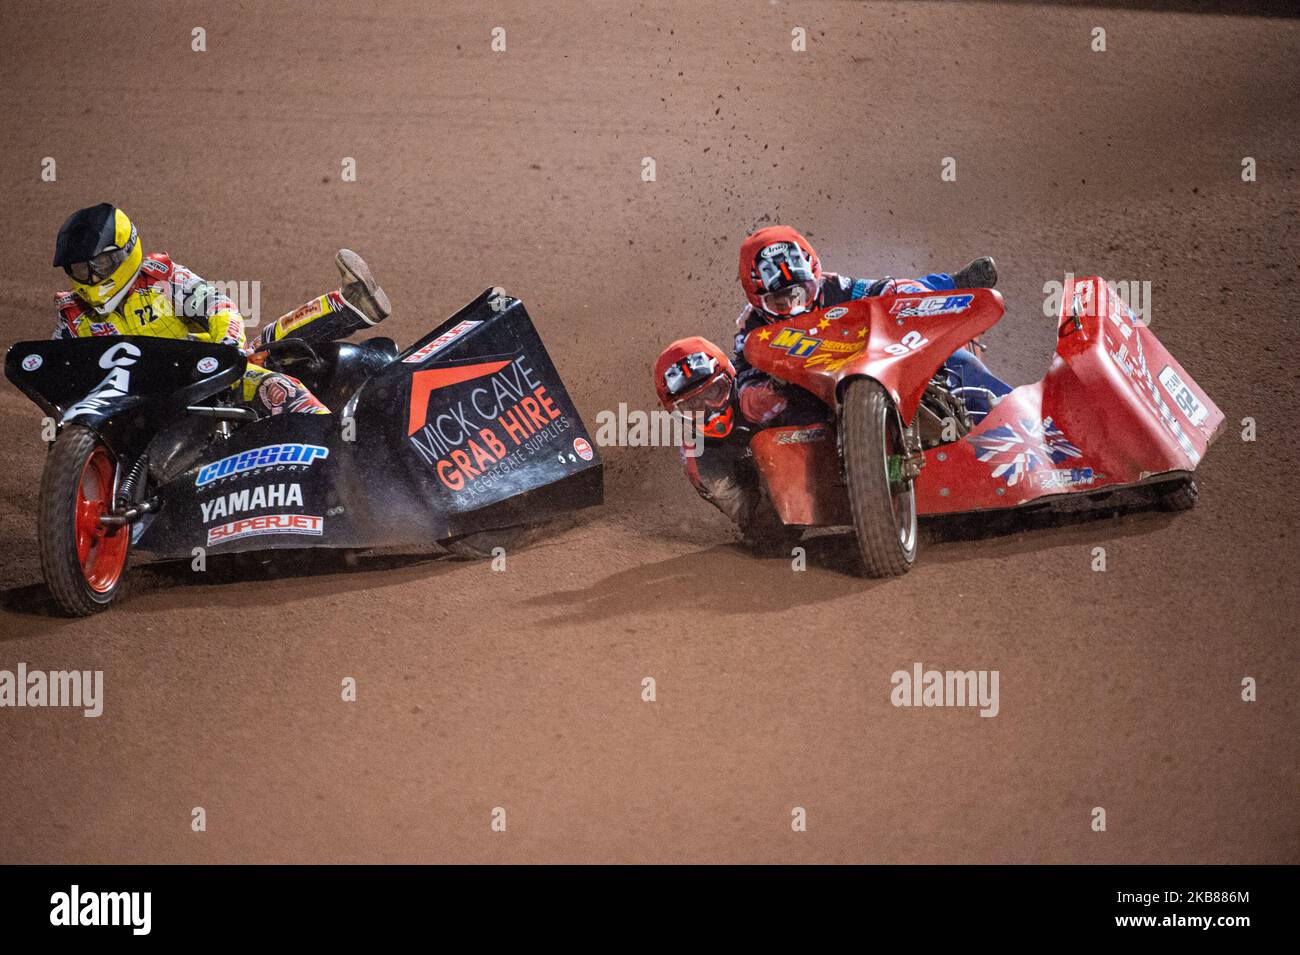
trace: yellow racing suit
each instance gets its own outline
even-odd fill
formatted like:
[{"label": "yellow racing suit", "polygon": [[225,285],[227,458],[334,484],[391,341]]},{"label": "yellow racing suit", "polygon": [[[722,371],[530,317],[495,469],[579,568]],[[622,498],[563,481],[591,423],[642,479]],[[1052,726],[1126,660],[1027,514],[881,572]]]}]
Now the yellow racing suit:
[{"label": "yellow racing suit", "polygon": [[[57,293],[56,302],[59,318],[52,338],[131,335],[186,339],[234,346],[251,356],[261,344],[283,337],[289,330],[301,335],[305,327],[329,315],[350,309],[338,291],[327,293],[287,314],[266,329],[251,346],[247,339],[243,319],[235,303],[216,286],[171,260],[166,253],[154,253],[144,257],[136,277],[111,312],[101,315],[72,292]],[[328,414],[329,410],[296,378],[250,363],[238,387],[243,402],[265,416],[286,412]]]}]

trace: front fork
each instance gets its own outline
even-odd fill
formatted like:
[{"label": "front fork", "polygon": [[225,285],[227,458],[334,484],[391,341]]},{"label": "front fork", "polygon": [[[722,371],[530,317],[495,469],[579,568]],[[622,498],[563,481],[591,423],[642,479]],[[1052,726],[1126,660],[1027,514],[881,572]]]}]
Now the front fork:
[{"label": "front fork", "polygon": [[158,502],[156,498],[145,500],[144,496],[148,481],[148,455],[142,454],[134,463],[124,477],[120,461],[115,463],[114,487],[112,497],[113,511],[100,515],[100,522],[106,526],[123,526],[132,524],[157,508]]},{"label": "front fork", "polygon": [[[902,439],[903,447],[900,452],[887,455],[887,477],[891,485],[901,485],[913,480],[920,474],[925,462],[923,444],[920,433],[920,415],[916,414],[908,426],[904,427],[896,406],[894,414]],[[841,409],[836,407],[836,428],[837,454],[843,463],[842,415]]]},{"label": "front fork", "polygon": [[888,478],[891,484],[904,484],[913,480],[920,474],[925,462],[919,428],[919,415],[916,415],[910,425],[903,428],[899,419],[903,444],[902,453],[892,454],[888,456]]}]

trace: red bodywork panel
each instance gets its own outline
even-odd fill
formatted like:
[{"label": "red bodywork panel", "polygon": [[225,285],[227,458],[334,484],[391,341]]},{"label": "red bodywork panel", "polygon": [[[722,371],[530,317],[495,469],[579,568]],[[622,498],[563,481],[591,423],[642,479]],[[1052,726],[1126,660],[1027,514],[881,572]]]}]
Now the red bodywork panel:
[{"label": "red bodywork panel", "polygon": [[[984,420],[963,439],[925,452],[925,465],[916,483],[918,513],[933,514],[1011,507],[1047,496],[1139,483],[1161,474],[1192,471],[1221,427],[1225,416],[1134,314],[1099,278],[1076,279],[1065,285],[1056,354],[1045,378],[1007,394]],[[949,355],[1001,319],[1002,297],[994,290],[978,289],[885,296],[855,301],[759,329],[749,335],[744,354],[754,367],[809,390],[837,411],[840,383],[857,375],[876,379],[890,392],[904,421],[910,423],[928,381]],[[782,434],[809,429],[781,428],[760,432],[751,440],[757,464],[783,520],[791,524],[847,524],[845,495],[838,456],[824,453],[835,450],[833,428],[827,442],[809,441],[806,448],[780,443]],[[825,468],[819,479],[812,468]]]},{"label": "red bodywork panel", "polygon": [[770,428],[758,432],[752,437],[750,446],[760,473],[764,476],[769,495],[783,523],[798,526],[836,526],[850,523],[852,519],[839,461],[836,433],[832,424],[816,424],[805,426]]},{"label": "red bodywork panel", "polygon": [[1193,471],[1224,423],[1224,415],[1120,298],[1100,278],[1086,278],[1065,284],[1056,353],[1046,376],[1037,383],[1016,388],[972,432],[957,442],[925,452],[926,463],[916,484],[918,513],[942,513],[1009,507],[1054,494],[1089,491],[1144,482],[1160,474]]},{"label": "red bodywork panel", "polygon": [[811,392],[836,409],[840,381],[859,376],[873,377],[890,392],[905,422],[910,422],[928,381],[951,353],[996,323],[1003,314],[1002,296],[996,290],[974,289],[864,298],[757,329],[748,336],[743,353],[751,365]]}]

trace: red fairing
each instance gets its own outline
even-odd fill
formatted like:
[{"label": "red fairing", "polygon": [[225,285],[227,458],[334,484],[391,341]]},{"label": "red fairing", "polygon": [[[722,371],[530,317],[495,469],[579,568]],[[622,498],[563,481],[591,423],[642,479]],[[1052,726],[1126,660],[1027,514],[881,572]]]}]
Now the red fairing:
[{"label": "red fairing", "polygon": [[1223,413],[1119,297],[1098,277],[1069,282],[1064,290],[1056,353],[1047,375],[1039,382],[1014,389],[972,432],[959,441],[925,452],[926,463],[916,484],[918,510],[925,514],[1008,507],[1053,494],[1096,490],[1107,486],[1139,483],[1161,475],[1194,470],[1223,425]]},{"label": "red fairing", "polygon": [[910,422],[925,388],[933,374],[954,351],[996,323],[1003,313],[1002,296],[995,290],[975,289],[890,295],[860,299],[762,327],[749,334],[744,347],[745,356],[752,366],[811,392],[833,408],[837,407],[839,382],[855,376],[873,377],[889,391],[905,421]]},{"label": "red fairing", "polygon": [[[957,441],[927,450],[916,486],[918,513],[930,514],[1012,507],[1043,497],[1138,483],[1193,471],[1224,423],[1222,412],[1118,296],[1099,278],[1076,279],[1065,286],[1055,355],[1045,378],[1005,395],[975,429]],[[745,340],[745,356],[754,367],[809,391],[837,409],[841,382],[859,375],[875,379],[889,391],[904,422],[911,422],[928,381],[953,352],[997,322],[1003,311],[1002,297],[995,290],[965,290],[896,294],[854,301],[758,329]],[[763,471],[770,484],[780,479]]]}]

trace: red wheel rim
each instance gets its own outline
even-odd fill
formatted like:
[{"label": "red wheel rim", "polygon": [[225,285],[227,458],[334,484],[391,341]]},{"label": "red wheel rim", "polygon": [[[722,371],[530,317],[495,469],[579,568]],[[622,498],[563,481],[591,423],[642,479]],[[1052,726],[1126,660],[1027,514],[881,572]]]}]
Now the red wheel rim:
[{"label": "red wheel rim", "polygon": [[129,529],[124,526],[109,527],[100,523],[100,517],[111,510],[115,467],[106,449],[97,445],[85,464],[77,491],[75,522],[75,538],[78,558],[86,581],[94,592],[104,593],[115,587],[125,565],[129,541]]}]

